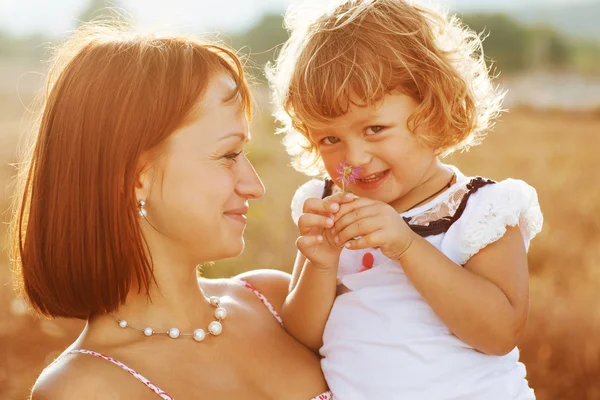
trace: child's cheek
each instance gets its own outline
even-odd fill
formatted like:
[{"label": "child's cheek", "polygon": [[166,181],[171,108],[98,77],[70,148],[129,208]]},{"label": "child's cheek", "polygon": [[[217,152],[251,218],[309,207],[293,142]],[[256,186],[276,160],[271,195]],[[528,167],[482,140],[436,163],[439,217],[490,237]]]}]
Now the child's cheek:
[{"label": "child's cheek", "polygon": [[344,161],[342,157],[336,156],[332,154],[322,154],[321,157],[325,166],[326,171],[328,172],[329,176],[336,176],[336,168]]}]

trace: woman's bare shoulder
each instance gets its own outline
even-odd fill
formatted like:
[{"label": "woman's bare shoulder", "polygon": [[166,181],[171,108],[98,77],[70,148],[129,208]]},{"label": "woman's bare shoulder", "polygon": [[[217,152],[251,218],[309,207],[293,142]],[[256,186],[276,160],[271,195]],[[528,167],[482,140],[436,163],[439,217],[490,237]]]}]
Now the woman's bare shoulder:
[{"label": "woman's bare shoulder", "polygon": [[67,354],[45,369],[38,378],[32,390],[31,400],[96,399],[119,398],[119,383],[127,374],[120,374],[122,371],[105,361],[81,354]]},{"label": "woman's bare shoulder", "polygon": [[245,292],[252,294],[248,289],[244,287],[243,282],[247,282],[269,300],[270,303],[279,311],[288,294],[291,276],[290,274],[278,270],[268,269],[263,269],[259,270],[254,270],[242,273],[232,278],[224,279],[210,279],[200,278],[200,283],[208,295],[230,294],[235,295]]},{"label": "woman's bare shoulder", "polygon": [[283,304],[289,292],[291,278],[290,274],[278,270],[268,269],[263,269],[261,270],[248,271],[239,275],[234,279],[242,280],[249,283],[267,298],[272,305],[279,311]]}]

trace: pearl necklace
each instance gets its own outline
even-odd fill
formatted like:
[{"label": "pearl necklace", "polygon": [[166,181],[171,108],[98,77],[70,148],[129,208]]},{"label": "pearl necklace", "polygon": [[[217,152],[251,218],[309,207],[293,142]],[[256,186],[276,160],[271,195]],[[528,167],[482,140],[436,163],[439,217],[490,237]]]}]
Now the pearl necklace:
[{"label": "pearl necklace", "polygon": [[[176,328],[172,328],[167,331],[156,331],[152,328],[148,327],[141,329],[130,326],[126,320],[121,320],[111,314],[115,319],[120,327],[124,329],[129,328],[142,332],[147,338],[155,334],[160,334],[167,335],[172,338],[175,339],[181,336],[192,336],[195,341],[200,342],[204,340],[207,334],[203,329],[197,329],[192,333],[182,333]],[[221,321],[225,319],[227,315],[227,311],[222,307],[220,307],[220,298],[215,296],[210,297],[206,297],[210,304],[215,308],[214,315],[217,320],[212,322],[208,325],[208,333],[214,336],[219,336],[222,332],[222,326]]]}]

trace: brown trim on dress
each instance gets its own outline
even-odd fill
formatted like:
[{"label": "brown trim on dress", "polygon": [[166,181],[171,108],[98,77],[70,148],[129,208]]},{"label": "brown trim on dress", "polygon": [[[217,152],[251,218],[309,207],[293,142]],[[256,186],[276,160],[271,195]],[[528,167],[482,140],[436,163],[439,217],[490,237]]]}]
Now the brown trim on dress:
[{"label": "brown trim on dress", "polygon": [[[497,182],[480,177],[475,177],[466,185],[467,192],[463,197],[454,215],[441,218],[437,220],[429,222],[427,225],[410,224],[411,217],[402,217],[408,225],[414,232],[423,237],[432,236],[447,232],[450,227],[461,217],[466,207],[469,197],[483,187]],[[332,195],[334,182],[330,179],[326,179],[325,182],[322,198]]]},{"label": "brown trim on dress", "polygon": [[332,195],[334,182],[330,179],[326,179],[325,181],[323,193],[321,198],[323,199],[327,197]]},{"label": "brown trim on dress", "polygon": [[470,196],[478,191],[482,187],[496,183],[495,181],[479,177],[475,177],[466,185],[467,192],[463,197],[454,215],[443,217],[437,220],[429,222],[429,225],[422,225],[410,224],[409,221],[413,218],[403,217],[403,218],[410,228],[416,233],[422,237],[432,236],[447,232],[450,227],[461,217],[465,209]]}]

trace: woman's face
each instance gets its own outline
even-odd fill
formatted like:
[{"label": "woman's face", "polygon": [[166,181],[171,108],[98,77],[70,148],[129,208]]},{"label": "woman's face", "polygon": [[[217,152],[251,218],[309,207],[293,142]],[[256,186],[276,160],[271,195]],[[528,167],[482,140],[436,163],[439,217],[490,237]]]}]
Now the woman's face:
[{"label": "woman's face", "polygon": [[237,96],[231,99],[236,87],[233,79],[226,73],[214,75],[210,81],[204,94],[197,118],[171,135],[166,144],[166,149],[158,167],[154,172],[146,200],[147,218],[169,247],[173,247],[187,259],[196,263],[212,261],[235,256],[241,253],[244,247],[243,236],[249,199],[260,198],[264,193],[264,186],[244,152],[244,146],[249,139],[248,124],[241,99]]}]

